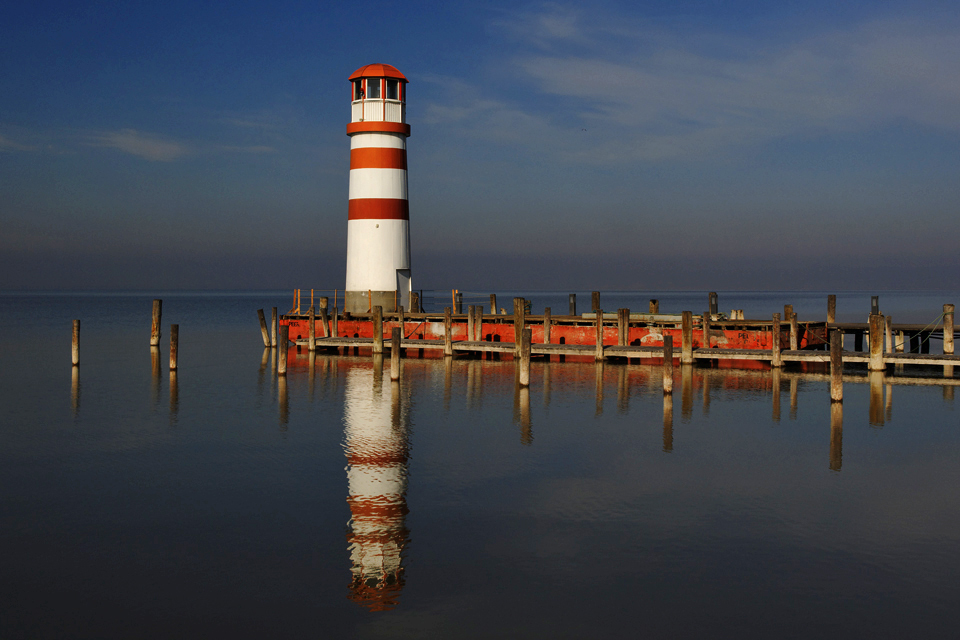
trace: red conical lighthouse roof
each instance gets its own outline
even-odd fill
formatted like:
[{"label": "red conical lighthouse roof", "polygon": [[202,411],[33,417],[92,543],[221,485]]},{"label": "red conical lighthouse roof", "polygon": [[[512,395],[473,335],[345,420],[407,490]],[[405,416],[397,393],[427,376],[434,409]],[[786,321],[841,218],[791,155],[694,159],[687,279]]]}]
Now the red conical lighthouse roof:
[{"label": "red conical lighthouse roof", "polygon": [[350,75],[348,79],[353,80],[361,78],[378,78],[376,77],[396,78],[405,82],[409,82],[401,72],[391,65],[377,63],[363,66]]}]

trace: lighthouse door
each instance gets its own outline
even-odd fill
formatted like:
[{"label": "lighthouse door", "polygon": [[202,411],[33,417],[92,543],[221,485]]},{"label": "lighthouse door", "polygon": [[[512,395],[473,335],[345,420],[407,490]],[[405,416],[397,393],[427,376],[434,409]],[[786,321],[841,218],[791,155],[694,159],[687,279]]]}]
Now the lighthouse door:
[{"label": "lighthouse door", "polygon": [[411,271],[410,269],[399,269],[396,271],[397,275],[397,282],[398,302],[405,310],[410,311]]}]

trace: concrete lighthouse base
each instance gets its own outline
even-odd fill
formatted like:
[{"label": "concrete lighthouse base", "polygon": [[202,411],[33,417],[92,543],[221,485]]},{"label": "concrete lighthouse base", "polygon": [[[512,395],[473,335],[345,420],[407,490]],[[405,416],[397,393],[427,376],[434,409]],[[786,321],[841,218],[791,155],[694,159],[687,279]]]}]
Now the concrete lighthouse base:
[{"label": "concrete lighthouse base", "polygon": [[396,312],[398,305],[409,311],[409,291],[404,296],[402,292],[392,291],[345,291],[344,310],[351,313],[366,313],[376,306],[381,306],[384,312]]}]

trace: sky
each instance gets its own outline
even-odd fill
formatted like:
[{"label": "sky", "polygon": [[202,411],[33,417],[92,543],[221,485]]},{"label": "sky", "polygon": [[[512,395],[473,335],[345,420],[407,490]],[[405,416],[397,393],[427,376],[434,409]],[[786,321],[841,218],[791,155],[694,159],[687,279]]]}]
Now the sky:
[{"label": "sky", "polygon": [[960,275],[960,5],[947,1],[675,0],[668,2],[366,2],[361,5],[296,2],[39,2],[6,6],[0,26],[0,289],[342,289],[345,270],[351,72],[370,62],[392,63],[409,78],[407,101],[409,188],[414,288],[484,291],[501,289],[744,290],[957,289]]}]

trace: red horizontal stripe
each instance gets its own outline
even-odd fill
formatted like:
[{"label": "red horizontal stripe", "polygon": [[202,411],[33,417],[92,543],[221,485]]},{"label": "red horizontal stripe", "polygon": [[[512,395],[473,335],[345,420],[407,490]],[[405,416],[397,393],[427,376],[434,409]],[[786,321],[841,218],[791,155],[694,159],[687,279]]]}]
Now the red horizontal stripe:
[{"label": "red horizontal stripe", "polygon": [[373,219],[386,219],[409,220],[409,212],[408,201],[404,199],[366,198],[349,200],[348,220]]},{"label": "red horizontal stripe", "polygon": [[406,149],[371,147],[373,148],[360,148],[351,150],[350,169],[376,168],[397,169],[407,170],[406,159]]},{"label": "red horizontal stripe", "polygon": [[410,136],[410,125],[406,124],[392,122],[378,121],[365,121],[363,122],[352,122],[347,125],[347,135],[366,132],[376,132],[399,133]]}]

